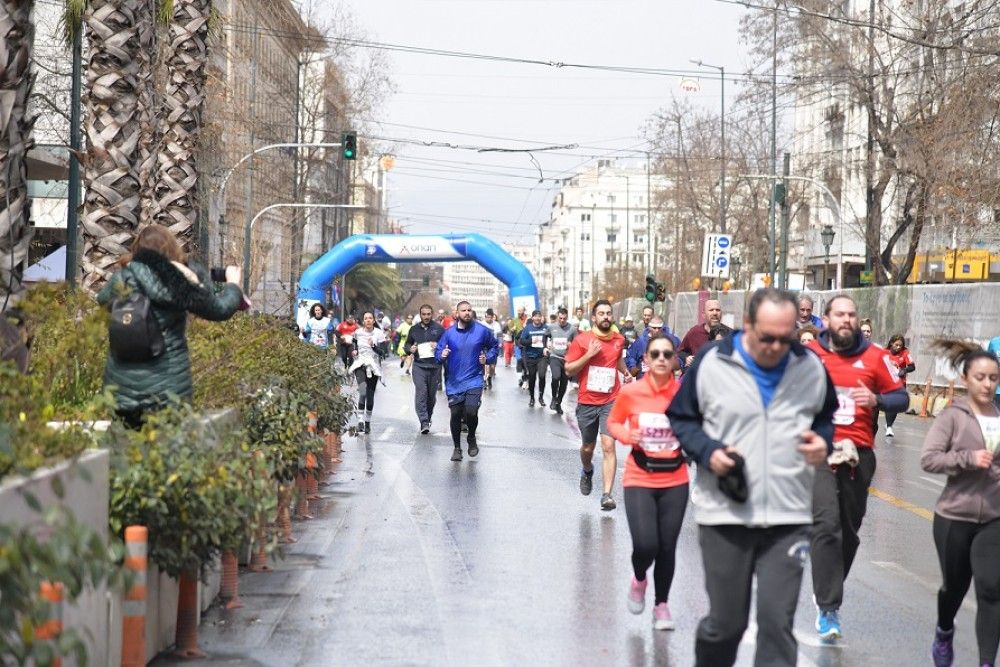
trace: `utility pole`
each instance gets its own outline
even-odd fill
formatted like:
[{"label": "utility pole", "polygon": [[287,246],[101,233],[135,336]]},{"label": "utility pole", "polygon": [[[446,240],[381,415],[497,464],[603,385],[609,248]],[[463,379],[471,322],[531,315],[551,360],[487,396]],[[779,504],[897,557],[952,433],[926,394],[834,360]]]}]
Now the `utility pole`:
[{"label": "utility pole", "polygon": [[779,282],[782,289],[788,289],[788,271],[789,231],[790,225],[789,218],[788,185],[788,177],[790,173],[790,154],[786,152],[783,156],[781,212],[782,213],[781,226],[781,245],[780,278]]},{"label": "utility pole", "polygon": [[651,156],[648,150],[646,156],[647,190],[646,204],[647,240],[647,273],[655,273],[655,259],[653,253],[652,228],[651,205]]},{"label": "utility pole", "polygon": [[[777,85],[776,81],[777,49],[777,4],[773,11],[772,63],[772,98],[771,121],[771,172],[773,176],[777,177],[776,150],[776,132],[777,128],[776,97]],[[776,266],[776,230],[775,191],[778,183],[775,179],[772,183],[769,205],[769,259],[768,264],[770,277],[773,282]]]},{"label": "utility pole", "polygon": [[875,229],[875,205],[874,176],[875,164],[873,127],[874,105],[874,71],[875,61],[874,36],[876,0],[870,0],[868,35],[869,40],[868,51],[868,109],[866,155],[866,231],[865,246],[865,270],[872,270],[873,252],[877,252],[877,247],[873,250],[871,246],[873,241],[876,246],[880,244],[880,230]]},{"label": "utility pole", "polygon": [[81,115],[82,37],[83,26],[81,25],[75,32],[72,49],[72,72],[70,122],[70,144],[67,213],[67,234],[65,278],[71,288],[75,288],[78,269],[78,225],[81,187],[80,164],[77,156],[82,147],[81,128]]}]

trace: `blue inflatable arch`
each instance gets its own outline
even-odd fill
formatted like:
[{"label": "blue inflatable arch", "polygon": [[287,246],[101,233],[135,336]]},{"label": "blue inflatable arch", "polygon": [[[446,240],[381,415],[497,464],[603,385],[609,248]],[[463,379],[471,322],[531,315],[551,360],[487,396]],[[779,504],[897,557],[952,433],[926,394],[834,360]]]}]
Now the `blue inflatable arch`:
[{"label": "blue inflatable arch", "polygon": [[426,262],[475,261],[507,286],[511,297],[511,314],[523,306],[528,313],[537,308],[538,296],[534,278],[527,268],[496,243],[478,233],[437,235],[355,235],[343,240],[309,266],[301,276],[298,297],[301,319],[314,302],[324,300],[327,289],[336,277],[344,275],[358,264],[366,262]]}]

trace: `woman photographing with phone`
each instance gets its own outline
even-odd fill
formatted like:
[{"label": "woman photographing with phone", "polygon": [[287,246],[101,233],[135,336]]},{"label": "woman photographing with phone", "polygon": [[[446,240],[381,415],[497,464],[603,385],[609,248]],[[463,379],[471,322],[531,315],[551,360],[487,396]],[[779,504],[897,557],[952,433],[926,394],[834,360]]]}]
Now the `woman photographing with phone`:
[{"label": "woman photographing with phone", "polygon": [[381,376],[381,360],[387,353],[385,346],[387,339],[383,331],[376,326],[374,313],[368,311],[363,314],[361,327],[354,332],[354,347],[352,354],[354,361],[349,369],[355,374],[359,391],[358,411],[364,413],[359,415],[358,432],[371,433],[370,421],[374,405],[374,395]]},{"label": "woman photographing with phone", "polygon": [[971,583],[975,584],[977,606],[975,626],[979,652],[977,664],[992,667],[995,663],[1000,637],[1000,479],[1000,465],[996,456],[1000,443],[1000,412],[993,402],[1000,377],[1000,360],[974,343],[938,339],[933,344],[961,374],[967,389],[967,397],[957,399],[939,414],[926,436],[920,462],[924,471],[948,475],[946,485],[936,505],[933,521],[933,535],[942,573],[942,584],[938,592],[938,621],[932,648],[932,659],[936,667],[947,667],[954,663],[954,620]]},{"label": "woman photographing with phone", "polygon": [[665,413],[679,386],[674,374],[676,368],[674,344],[665,334],[655,333],[650,335],[644,357],[648,370],[641,379],[622,388],[608,418],[608,429],[616,439],[633,448],[626,461],[623,482],[625,508],[633,545],[632,559],[633,571],[628,597],[628,608],[635,615],[644,610],[648,568],[655,562],[654,572],[655,604],[653,611],[653,626],[659,630],[673,630],[674,624],[668,607],[668,599],[675,568],[675,551],[688,500],[688,473],[680,448]]}]

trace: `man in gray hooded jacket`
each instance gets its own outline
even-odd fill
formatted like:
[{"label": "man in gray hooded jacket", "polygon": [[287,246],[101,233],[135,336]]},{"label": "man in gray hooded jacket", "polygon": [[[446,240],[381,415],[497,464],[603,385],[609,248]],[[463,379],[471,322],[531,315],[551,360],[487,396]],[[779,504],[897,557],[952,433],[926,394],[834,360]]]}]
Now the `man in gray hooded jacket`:
[{"label": "man in gray hooded jacket", "polygon": [[747,624],[752,578],[757,575],[757,665],[794,667],[798,656],[793,624],[812,519],[812,500],[816,466],[826,461],[833,433],[832,418],[837,406],[836,392],[820,360],[796,341],[796,301],[791,293],[765,288],[752,295],[742,332],[702,348],[667,412],[670,422],[686,453],[700,468],[692,494],[710,606],[709,614],[700,621],[696,636],[696,665],[707,667],[733,665]]}]

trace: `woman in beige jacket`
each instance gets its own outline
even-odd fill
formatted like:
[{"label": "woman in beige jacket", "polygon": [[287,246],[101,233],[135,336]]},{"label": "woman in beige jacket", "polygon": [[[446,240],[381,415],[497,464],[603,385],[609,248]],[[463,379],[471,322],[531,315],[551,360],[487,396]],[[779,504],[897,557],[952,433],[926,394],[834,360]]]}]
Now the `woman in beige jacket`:
[{"label": "woman in beige jacket", "polygon": [[933,533],[943,578],[938,594],[938,622],[932,648],[932,658],[936,667],[945,667],[954,664],[954,619],[970,585],[974,580],[977,600],[976,627],[980,665],[994,667],[1000,638],[1000,459],[996,456],[1000,443],[1000,412],[992,401],[1000,379],[1000,363],[997,358],[972,343],[953,341],[935,341],[935,346],[945,354],[961,374],[967,389],[967,397],[958,399],[938,416],[925,438],[920,464],[925,471],[947,475],[947,482],[935,508]]}]

